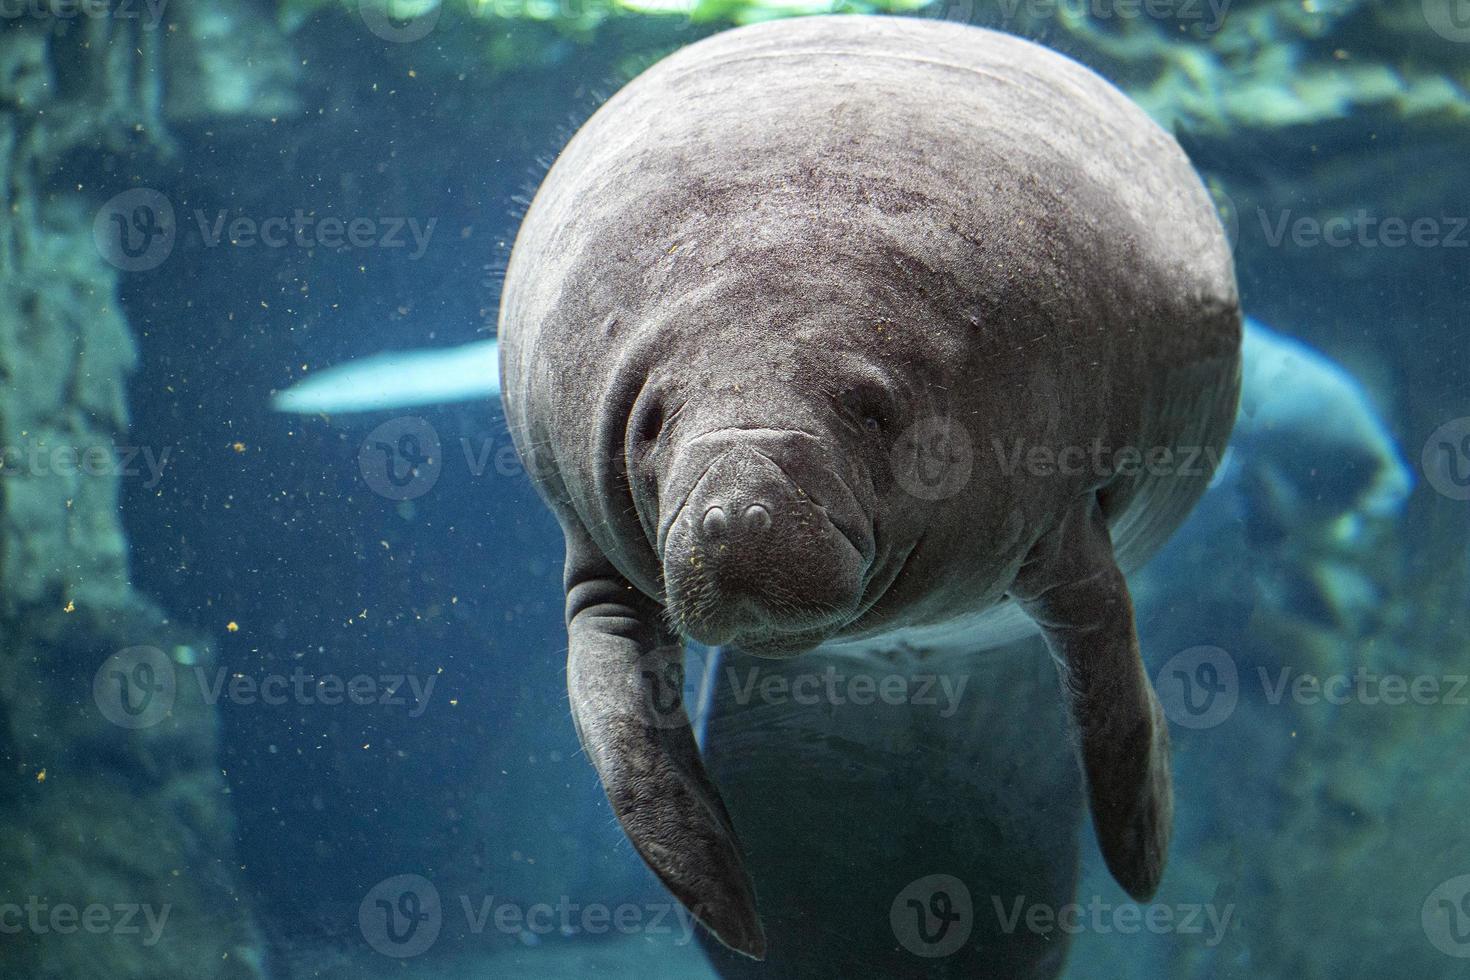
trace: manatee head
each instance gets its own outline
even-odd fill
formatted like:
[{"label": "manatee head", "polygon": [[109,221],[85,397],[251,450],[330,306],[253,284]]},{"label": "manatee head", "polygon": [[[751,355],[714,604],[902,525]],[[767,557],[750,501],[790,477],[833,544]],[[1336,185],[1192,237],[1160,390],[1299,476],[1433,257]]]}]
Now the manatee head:
[{"label": "manatee head", "polygon": [[733,645],[756,655],[782,658],[813,648],[859,617],[891,577],[883,574],[885,559],[887,456],[894,426],[907,414],[902,385],[862,359],[825,354],[743,361],[737,354],[705,357],[706,371],[682,372],[680,381],[652,378],[633,406],[627,443],[633,495],[661,565],[666,613],[674,630],[708,645]]}]

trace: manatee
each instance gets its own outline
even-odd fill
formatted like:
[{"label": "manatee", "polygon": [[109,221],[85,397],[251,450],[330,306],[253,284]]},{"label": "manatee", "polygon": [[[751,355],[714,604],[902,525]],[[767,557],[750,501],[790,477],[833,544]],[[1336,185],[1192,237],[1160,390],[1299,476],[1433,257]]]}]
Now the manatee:
[{"label": "manatee", "polygon": [[[1261,507],[1254,512],[1263,524],[1291,527],[1314,521],[1338,520],[1347,531],[1378,518],[1391,518],[1400,513],[1413,486],[1412,471],[1364,387],[1340,366],[1308,346],[1247,318],[1242,347],[1243,375],[1241,404],[1230,447],[1239,460],[1235,469],[1249,469],[1245,477],[1257,484]],[[1222,478],[1235,476],[1228,467]]]},{"label": "manatee", "polygon": [[1139,655],[1126,576],[1163,543],[1209,483],[1198,467],[1069,465],[1098,447],[1129,447],[1150,457],[1220,452],[1232,427],[1240,381],[1241,322],[1230,249],[1207,194],[1178,145],[1106,81],[1063,56],[1005,34],[941,22],[869,17],[820,17],[747,26],[696,43],[659,62],[611,98],[574,136],[539,187],[514,244],[505,279],[499,331],[503,406],[517,449],[564,532],[569,697],[578,734],[630,841],[668,888],[730,949],[760,958],[767,944],[735,823],[701,760],[680,692],[684,638],[778,660],[834,644],[964,642],[979,651],[1027,620],[1040,630],[1057,665],[1098,842],[1111,873],[1135,899],[1151,897],[1163,873],[1172,815],[1166,727]]}]

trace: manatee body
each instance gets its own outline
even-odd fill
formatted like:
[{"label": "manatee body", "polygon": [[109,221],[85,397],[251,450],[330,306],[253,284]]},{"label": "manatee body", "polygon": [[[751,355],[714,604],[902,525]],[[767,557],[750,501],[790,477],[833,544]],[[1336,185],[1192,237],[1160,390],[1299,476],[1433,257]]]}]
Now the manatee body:
[{"label": "manatee body", "polygon": [[[768,943],[735,819],[704,765],[679,695],[684,637],[779,661],[811,651],[982,650],[1024,628],[1039,629],[1063,678],[1057,696],[1072,732],[1099,845],[1113,875],[1136,898],[1151,896],[1162,874],[1171,820],[1167,731],[1140,661],[1125,576],[1179,525],[1210,477],[1182,459],[1217,458],[1233,421],[1239,389],[1240,319],[1230,251],[1207,195],[1177,144],[1107,82],[1066,58],[1023,40],[967,26],[895,18],[821,17],[743,27],[697,43],[658,63],[608,101],[571,140],[536,195],[514,246],[505,282],[500,329],[503,403],[519,452],[565,532],[570,704],[580,737],[630,841],[667,886],[731,950],[761,958]],[[993,671],[976,668],[967,698],[1005,700],[1016,695]],[[958,782],[954,807],[969,807],[970,784]],[[989,884],[969,881],[979,903]]]}]

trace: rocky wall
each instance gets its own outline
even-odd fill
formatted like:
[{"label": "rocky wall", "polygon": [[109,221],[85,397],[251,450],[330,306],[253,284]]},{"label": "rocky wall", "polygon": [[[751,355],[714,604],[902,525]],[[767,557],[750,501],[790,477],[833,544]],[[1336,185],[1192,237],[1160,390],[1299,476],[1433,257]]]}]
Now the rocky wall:
[{"label": "rocky wall", "polygon": [[[247,980],[267,975],[266,955],[233,853],[234,817],[217,757],[219,719],[197,686],[178,682],[177,671],[213,665],[210,640],[179,624],[129,584],[128,543],[119,507],[121,483],[158,464],[165,447],[134,446],[128,430],[127,385],[137,354],[118,300],[119,279],[129,266],[115,261],[112,216],[102,192],[128,192],[140,172],[173,152],[165,104],[180,118],[289,108],[288,101],[259,94],[278,82],[283,44],[274,45],[275,60],[258,57],[262,36],[239,23],[247,5],[195,1],[158,23],[121,15],[120,8],[82,15],[75,5],[33,4],[10,16],[0,37],[0,527],[0,910],[7,928],[0,950],[0,975],[58,980],[204,978]],[[72,169],[102,157],[113,163],[119,187],[92,187],[67,176]]]}]

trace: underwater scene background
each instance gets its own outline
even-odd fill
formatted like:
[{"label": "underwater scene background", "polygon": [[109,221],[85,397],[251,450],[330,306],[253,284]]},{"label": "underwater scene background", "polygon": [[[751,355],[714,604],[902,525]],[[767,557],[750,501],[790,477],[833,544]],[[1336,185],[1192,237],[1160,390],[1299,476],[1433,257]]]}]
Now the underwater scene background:
[{"label": "underwater scene background", "polygon": [[[1081,977],[1459,977],[1470,971],[1470,548],[1470,13],[1463,0],[948,0],[883,4],[666,0],[0,0],[0,906],[0,979],[974,976],[930,941],[943,926],[1016,940],[1026,966],[993,975]],[[393,350],[451,347],[494,338],[503,268],[524,206],[559,148],[606,96],[663,55],[733,24],[836,10],[965,21],[1033,38],[1100,71],[1179,138],[1214,195],[1233,243],[1244,312],[1286,346],[1288,366],[1255,379],[1270,403],[1242,422],[1215,488],[1134,585],[1142,649],[1172,726],[1177,827],[1162,890],[1140,908],[1112,881],[1080,819],[1043,874],[1077,877],[1067,902],[998,894],[924,858],[929,837],[961,833],[947,759],[904,728],[916,705],[770,703],[780,723],[880,742],[859,780],[823,771],[822,742],[785,771],[750,716],[716,710],[706,721],[730,783],[791,809],[791,836],[776,853],[811,906],[808,956],[762,967],[705,947],[688,915],[645,868],[614,820],[567,712],[561,535],[516,458],[497,400],[486,397],[371,412],[277,412],[272,399],[316,370]],[[925,711],[1027,745],[1063,722],[1042,710],[1057,682],[1037,640],[996,669],[990,654],[942,668],[970,685]],[[884,931],[852,911],[871,896],[840,889],[895,854],[912,873],[878,887]],[[985,794],[1005,799],[1005,774],[967,772]],[[986,683],[1002,676],[1044,696]],[[889,958],[853,962],[870,945]]]}]

